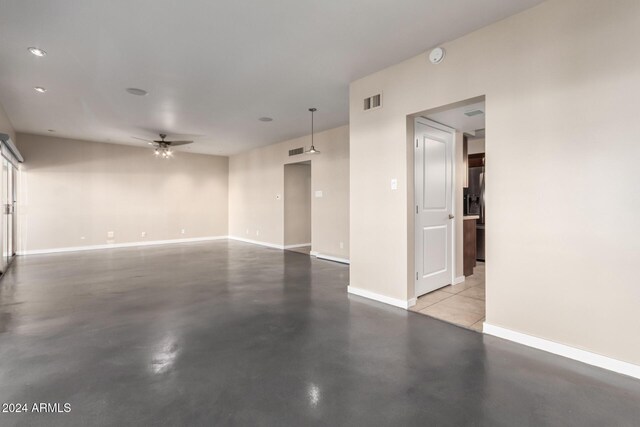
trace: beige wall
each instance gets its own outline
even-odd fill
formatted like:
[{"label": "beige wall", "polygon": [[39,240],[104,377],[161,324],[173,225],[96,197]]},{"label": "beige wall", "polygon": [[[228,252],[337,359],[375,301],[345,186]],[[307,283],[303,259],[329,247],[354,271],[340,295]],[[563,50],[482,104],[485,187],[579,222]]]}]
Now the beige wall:
[{"label": "beige wall", "polygon": [[311,164],[290,164],[284,166],[284,246],[310,243],[312,238],[311,233],[312,224],[311,217]]},{"label": "beige wall", "polygon": [[[640,258],[640,192],[637,188],[636,166],[640,151],[635,123],[640,92],[640,51],[636,48],[640,35],[640,1],[551,0],[532,9],[444,45],[448,55],[441,65],[431,65],[423,54],[352,83],[350,88],[351,200],[351,286],[402,300],[413,296],[413,249],[411,193],[413,151],[408,143],[407,115],[486,94],[486,151],[491,180],[487,180],[486,199],[492,213],[487,219],[487,319],[488,323],[640,365],[640,316],[636,315],[640,293],[635,265]],[[383,91],[383,108],[366,112],[361,111],[363,97]],[[390,191],[388,182],[397,177],[401,191]]]},{"label": "beige wall", "polygon": [[485,139],[483,138],[477,138],[472,139],[468,139],[468,153],[469,155],[474,154],[484,153],[485,151]]},{"label": "beige wall", "polygon": [[[25,251],[106,244],[148,241],[201,237],[224,236],[228,235],[228,158],[179,152],[169,161],[155,158],[150,149],[25,134],[19,134],[17,145],[25,159],[21,172],[21,184],[18,209],[20,217],[21,235],[20,250]],[[109,230],[115,233],[113,240],[106,237]],[[141,232],[146,232],[146,237],[141,237]]]},{"label": "beige wall", "polygon": [[[284,245],[284,164],[311,160],[312,166],[312,250],[319,253],[349,259],[349,126],[344,126],[315,134],[315,147],[322,152],[317,155],[309,155],[305,154],[293,157],[288,157],[288,150],[300,147],[309,148],[311,137],[307,136],[260,148],[231,157],[229,165],[229,188],[230,208],[229,235],[237,237],[278,245]],[[315,191],[322,191],[323,198],[315,197]]]},{"label": "beige wall", "polygon": [[15,131],[1,103],[0,104],[0,133],[9,134],[14,143],[16,142],[16,136]]}]

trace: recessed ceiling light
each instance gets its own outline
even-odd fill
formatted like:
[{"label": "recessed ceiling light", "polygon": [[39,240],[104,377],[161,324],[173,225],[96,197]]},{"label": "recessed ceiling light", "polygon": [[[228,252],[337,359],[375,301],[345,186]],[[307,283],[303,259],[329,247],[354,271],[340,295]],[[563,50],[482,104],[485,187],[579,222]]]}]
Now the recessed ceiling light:
[{"label": "recessed ceiling light", "polygon": [[34,87],[34,90],[40,93],[44,93],[48,90],[46,88],[40,87]]},{"label": "recessed ceiling light", "polygon": [[44,57],[47,53],[43,50],[36,47],[29,47],[28,49],[30,53],[31,53],[36,56],[40,57]]},{"label": "recessed ceiling light", "polygon": [[260,117],[259,120],[263,122],[269,122],[273,121],[273,118],[267,117]]},{"label": "recessed ceiling light", "polygon": [[127,88],[126,91],[127,92],[130,94],[138,96],[145,96],[149,93],[147,91],[142,89],[136,88]]}]

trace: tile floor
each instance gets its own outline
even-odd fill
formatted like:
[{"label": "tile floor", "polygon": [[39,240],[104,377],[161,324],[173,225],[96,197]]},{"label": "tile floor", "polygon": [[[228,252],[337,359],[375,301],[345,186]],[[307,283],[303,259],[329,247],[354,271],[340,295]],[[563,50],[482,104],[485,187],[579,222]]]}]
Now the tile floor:
[{"label": "tile floor", "polygon": [[474,270],[474,274],[466,278],[465,282],[457,285],[445,287],[420,297],[417,302],[410,310],[478,331],[482,331],[482,325],[485,319],[485,264],[479,261]]}]

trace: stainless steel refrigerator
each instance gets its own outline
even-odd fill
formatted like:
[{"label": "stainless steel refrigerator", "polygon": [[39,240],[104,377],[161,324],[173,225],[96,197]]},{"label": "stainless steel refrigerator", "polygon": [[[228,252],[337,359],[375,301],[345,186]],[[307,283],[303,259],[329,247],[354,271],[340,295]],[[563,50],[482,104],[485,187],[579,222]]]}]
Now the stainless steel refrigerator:
[{"label": "stainless steel refrigerator", "polygon": [[469,170],[469,180],[466,199],[466,210],[469,215],[478,215],[479,219],[477,222],[477,259],[481,261],[485,261],[485,203],[484,199],[485,187],[485,167],[471,167]]}]

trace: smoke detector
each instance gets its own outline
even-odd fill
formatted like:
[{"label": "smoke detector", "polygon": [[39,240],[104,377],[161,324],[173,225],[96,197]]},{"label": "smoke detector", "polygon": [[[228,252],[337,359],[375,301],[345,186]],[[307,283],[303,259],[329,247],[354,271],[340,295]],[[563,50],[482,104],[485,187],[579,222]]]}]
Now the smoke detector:
[{"label": "smoke detector", "polygon": [[437,47],[431,51],[429,55],[429,59],[432,64],[437,64],[441,63],[444,59],[446,55],[446,53],[445,49],[441,47]]}]

